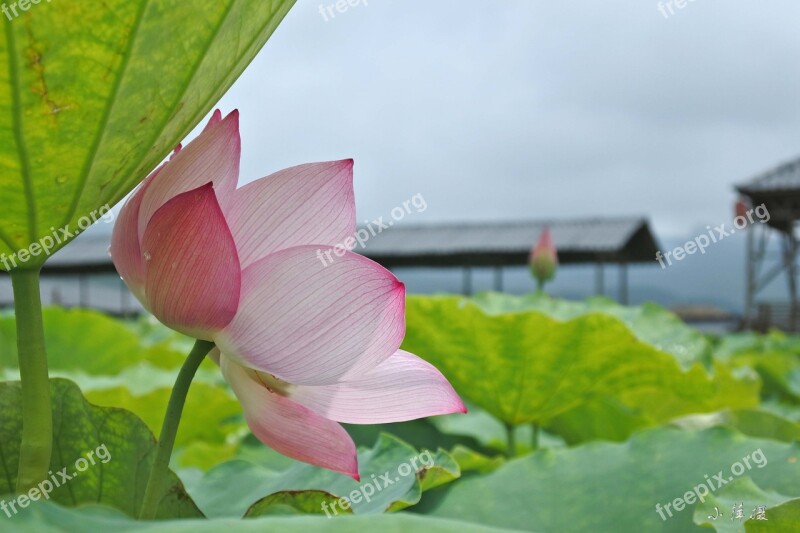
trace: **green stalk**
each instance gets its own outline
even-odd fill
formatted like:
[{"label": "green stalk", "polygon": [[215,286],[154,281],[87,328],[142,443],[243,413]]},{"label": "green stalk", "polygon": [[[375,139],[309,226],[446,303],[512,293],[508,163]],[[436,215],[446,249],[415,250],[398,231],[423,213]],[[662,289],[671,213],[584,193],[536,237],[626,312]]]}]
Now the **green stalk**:
[{"label": "green stalk", "polygon": [[139,516],[141,520],[155,520],[169,469],[169,464],[185,401],[192,381],[201,363],[214,346],[213,342],[197,340],[193,348],[181,369],[170,397],[157,448],[156,456],[148,480],[142,505]]},{"label": "green stalk", "polygon": [[42,316],[39,282],[40,269],[33,270],[16,270],[11,272],[15,309],[19,366],[22,394],[22,436],[16,489],[18,493],[26,492],[48,478],[48,472],[51,458],[53,435],[51,397]]},{"label": "green stalk", "polygon": [[506,427],[508,443],[507,456],[509,458],[513,458],[516,454],[515,425],[508,423],[505,424]]},{"label": "green stalk", "polygon": [[540,426],[534,422],[532,425],[532,444],[533,452],[539,448],[539,442]]}]

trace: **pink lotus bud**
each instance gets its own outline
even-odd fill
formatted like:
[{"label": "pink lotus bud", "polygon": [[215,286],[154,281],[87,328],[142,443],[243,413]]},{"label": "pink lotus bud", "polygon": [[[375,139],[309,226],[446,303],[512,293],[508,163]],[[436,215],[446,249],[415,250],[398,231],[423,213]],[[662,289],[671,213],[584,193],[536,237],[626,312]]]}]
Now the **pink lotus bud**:
[{"label": "pink lotus bud", "polygon": [[735,217],[746,217],[747,214],[750,208],[750,202],[745,198],[739,198],[735,205]]},{"label": "pink lotus bud", "polygon": [[529,262],[532,274],[537,281],[538,287],[541,290],[546,282],[554,278],[558,264],[558,258],[557,251],[552,239],[549,227],[545,227],[536,245],[533,249],[531,253]]}]

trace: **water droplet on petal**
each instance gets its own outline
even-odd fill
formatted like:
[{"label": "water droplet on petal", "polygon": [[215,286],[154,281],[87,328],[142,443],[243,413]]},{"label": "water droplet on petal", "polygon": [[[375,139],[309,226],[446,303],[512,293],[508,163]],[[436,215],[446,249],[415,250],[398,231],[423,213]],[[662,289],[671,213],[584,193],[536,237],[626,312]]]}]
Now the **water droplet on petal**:
[{"label": "water droplet on petal", "polygon": [[152,258],[151,254],[148,252],[144,252],[143,256],[144,256],[145,261],[150,261]]}]

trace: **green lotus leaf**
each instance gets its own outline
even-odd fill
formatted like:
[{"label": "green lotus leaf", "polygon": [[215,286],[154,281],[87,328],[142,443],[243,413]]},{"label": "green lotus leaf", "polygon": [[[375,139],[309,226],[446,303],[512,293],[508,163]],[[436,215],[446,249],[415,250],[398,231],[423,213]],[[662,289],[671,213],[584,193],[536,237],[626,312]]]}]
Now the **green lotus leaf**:
[{"label": "green lotus leaf", "polygon": [[711,376],[703,365],[697,362],[686,371],[674,357],[638,339],[623,322],[605,313],[590,313],[562,322],[535,310],[489,315],[478,306],[460,297],[408,297],[407,332],[403,347],[436,365],[463,396],[508,424],[535,423],[545,425],[559,415],[599,399],[616,401],[653,424],[684,414],[716,411],[723,408],[749,408],[757,405],[759,382],[752,372],[735,375],[722,364],[715,365]]},{"label": "green lotus leaf", "polygon": [[749,477],[763,492],[796,497],[800,494],[800,448],[798,444],[748,437],[727,428],[714,428],[696,432],[669,428],[657,428],[638,433],[624,444],[597,442],[571,448],[547,449],[509,461],[492,473],[462,479],[437,491],[438,498],[426,498],[414,509],[437,516],[499,527],[566,533],[588,531],[626,533],[653,531],[684,533],[709,531],[694,523],[694,513],[703,493],[725,496],[721,490],[738,477]]},{"label": "green lotus leaf", "polygon": [[617,318],[627,325],[635,336],[644,342],[660,350],[672,354],[686,369],[697,362],[708,364],[710,360],[711,348],[709,341],[695,329],[687,325],[675,314],[657,304],[647,303],[640,306],[623,306],[609,298],[597,296],[581,301],[573,301],[553,298],[542,292],[531,293],[522,296],[493,292],[484,292],[474,296],[472,300],[489,314],[498,314],[523,311],[538,311],[562,321],[593,313],[603,313]]},{"label": "green lotus leaf", "polygon": [[[181,448],[196,442],[212,445],[223,446],[231,437],[245,428],[240,404],[228,391],[221,387],[198,382],[192,384],[186,401],[176,439],[176,447]],[[172,388],[160,388],[140,396],[132,394],[126,387],[116,387],[111,389],[93,390],[85,393],[87,399],[97,405],[123,408],[134,413],[145,422],[153,433],[159,434],[166,411]]]},{"label": "green lotus leaf", "polygon": [[[460,476],[459,464],[445,451],[419,451],[391,435],[382,435],[373,448],[359,451],[360,482],[338,473],[294,461],[287,470],[279,471],[242,460],[226,462],[212,469],[197,482],[189,485],[189,490],[205,514],[210,517],[229,517],[253,516],[256,511],[248,510],[262,498],[280,493],[304,491],[323,491],[338,498],[348,498],[355,514],[369,514],[403,509],[419,502],[422,492],[452,481]],[[339,513],[329,510],[331,517]]]},{"label": "green lotus leaf", "polygon": [[[133,414],[122,409],[98,407],[86,401],[77,385],[64,379],[52,379],[51,383],[54,419],[54,448],[50,469],[54,474],[49,481],[55,486],[48,497],[61,505],[74,506],[97,503],[113,507],[132,517],[137,515],[142,502],[149,471],[156,455],[156,440],[146,425]],[[13,494],[19,455],[19,445],[22,425],[21,412],[21,388],[19,382],[1,382],[0,387],[0,411],[3,415],[0,431],[0,457],[5,475],[0,477],[0,494]],[[203,517],[200,511],[186,492],[177,476],[170,472],[159,506],[157,517],[162,519]],[[23,516],[27,509],[17,509]]]},{"label": "green lotus leaf", "polygon": [[[0,87],[0,182],[4,207],[0,212],[0,253],[13,254],[54,233],[62,238],[61,227],[72,233],[106,205],[116,204],[183,139],[228,89],[268,39],[293,4],[295,0],[222,0],[210,2],[189,2],[177,0],[105,0],[101,2],[54,1],[30,4],[24,12],[15,2],[16,15],[3,17],[0,41],[0,70],[4,73]],[[44,262],[47,254],[39,253],[24,265],[31,268]]]}]

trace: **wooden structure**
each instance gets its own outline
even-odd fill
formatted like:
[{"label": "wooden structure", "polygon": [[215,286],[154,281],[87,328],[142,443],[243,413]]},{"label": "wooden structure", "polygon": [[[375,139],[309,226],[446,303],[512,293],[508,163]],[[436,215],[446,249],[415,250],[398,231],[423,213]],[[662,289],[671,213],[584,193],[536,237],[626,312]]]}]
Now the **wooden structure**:
[{"label": "wooden structure", "polygon": [[575,220],[550,220],[507,222],[440,223],[425,225],[397,225],[367,241],[363,254],[389,268],[400,267],[457,267],[463,269],[463,294],[472,293],[471,270],[477,267],[494,267],[494,290],[503,291],[503,267],[527,265],[530,251],[545,227],[550,227],[561,265],[595,264],[595,293],[605,294],[605,274],[607,266],[616,266],[620,277],[618,300],[627,304],[628,296],[628,283],[627,266],[633,263],[654,263],[658,246],[646,218],[591,218]]},{"label": "wooden structure", "polygon": [[[762,211],[766,210],[767,215],[760,217],[767,222],[750,224],[747,228],[745,310],[744,327],[764,330],[773,327],[796,332],[800,329],[800,308],[798,301],[797,272],[798,241],[796,231],[797,222],[800,217],[800,158],[775,168],[736,188],[747,200],[751,207],[763,206]],[[771,282],[782,277],[786,284],[787,300],[778,302],[758,301],[759,295]]]}]

